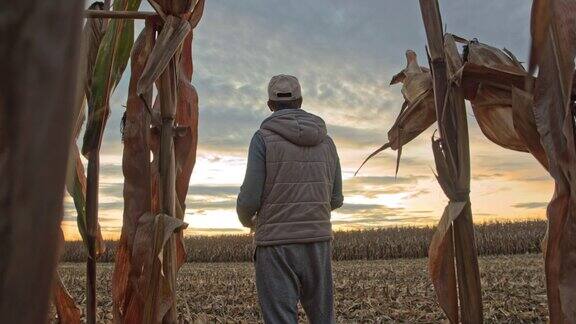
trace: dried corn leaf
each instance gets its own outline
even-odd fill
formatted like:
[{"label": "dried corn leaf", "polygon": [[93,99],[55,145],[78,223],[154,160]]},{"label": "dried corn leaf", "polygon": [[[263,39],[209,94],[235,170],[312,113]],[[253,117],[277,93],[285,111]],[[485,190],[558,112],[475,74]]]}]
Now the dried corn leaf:
[{"label": "dried corn leaf", "polygon": [[[59,272],[56,269],[52,286],[52,300],[55,307],[58,318],[58,322],[62,324],[79,324],[81,315],[80,310],[66,288],[61,279]],[[59,231],[59,239],[61,246],[64,242],[64,235],[62,230]]]},{"label": "dried corn leaf", "polygon": [[548,159],[550,173],[555,180],[555,191],[554,196],[547,209],[548,223],[548,232],[545,256],[545,264],[550,321],[554,323],[576,323],[576,249],[576,158],[574,112],[574,103],[571,99],[574,73],[574,61],[576,54],[576,0],[551,0],[544,2],[535,0],[532,13],[532,34],[533,40],[531,58],[534,58],[531,72],[537,63],[539,69],[534,96],[535,101],[534,114],[539,134]]},{"label": "dried corn leaf", "polygon": [[[475,97],[479,86],[483,83],[508,90],[512,86],[520,88],[520,87],[524,87],[527,75],[524,70],[519,70],[505,66],[496,67],[488,65],[481,65],[467,61],[462,72],[464,93],[468,100],[473,100]],[[495,49],[497,51],[501,50]]]},{"label": "dried corn leaf", "polygon": [[160,76],[164,72],[170,61],[181,47],[184,40],[191,30],[190,23],[186,20],[172,16],[168,16],[158,37],[148,60],[146,66],[138,83],[137,90],[138,96],[150,90],[154,83]]},{"label": "dried corn leaf", "polygon": [[[174,234],[182,233],[185,228],[187,228],[188,224],[175,217],[162,214],[157,216],[157,222],[162,222],[161,244],[162,248],[161,250],[157,252],[156,256],[160,261],[160,267],[163,269],[167,269],[163,266],[165,254],[163,249],[168,248],[168,243],[174,236]],[[162,278],[160,288],[161,289],[160,294],[158,312],[156,319],[160,322],[170,309],[175,306],[175,287],[171,286],[176,283],[168,279],[169,274],[164,271],[161,272]],[[179,265],[175,263],[174,267],[176,267],[175,271],[178,272]]]},{"label": "dried corn leaf", "polygon": [[430,243],[428,254],[429,261],[428,266],[429,273],[437,295],[443,297],[438,299],[440,305],[444,312],[452,323],[458,323],[458,302],[456,276],[455,272],[452,231],[452,223],[462,212],[467,203],[463,202],[455,202],[448,205],[445,209],[436,231]]},{"label": "dried corn leaf", "polygon": [[[160,271],[162,268],[162,257],[163,251],[169,239],[173,234],[183,230],[187,227],[187,224],[176,218],[163,214],[153,215],[149,213],[140,218],[134,241],[134,250],[133,254],[136,260],[141,261],[132,266],[143,269],[142,274],[137,283],[139,288],[137,298],[140,300],[132,302],[144,309],[144,314],[128,311],[135,316],[142,322],[142,318],[152,318],[154,323],[160,323],[172,303],[172,293],[166,289],[166,283],[167,279],[166,275]],[[156,285],[150,285],[150,283],[159,283]]]},{"label": "dried corn leaf", "polygon": [[61,324],[79,324],[81,315],[80,310],[64,285],[58,272],[56,272],[54,280],[52,286],[52,294],[53,302],[55,306],[58,318],[58,322]]}]

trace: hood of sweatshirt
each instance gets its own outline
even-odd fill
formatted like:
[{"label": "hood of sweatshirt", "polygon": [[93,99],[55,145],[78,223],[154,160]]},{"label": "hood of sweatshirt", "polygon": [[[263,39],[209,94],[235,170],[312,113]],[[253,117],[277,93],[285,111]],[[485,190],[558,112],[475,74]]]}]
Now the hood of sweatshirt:
[{"label": "hood of sweatshirt", "polygon": [[327,131],[325,123],[322,118],[307,112],[301,109],[284,109],[275,112],[261,123],[261,128],[269,130],[281,136],[287,140],[299,146],[315,146],[323,142],[327,135]]}]

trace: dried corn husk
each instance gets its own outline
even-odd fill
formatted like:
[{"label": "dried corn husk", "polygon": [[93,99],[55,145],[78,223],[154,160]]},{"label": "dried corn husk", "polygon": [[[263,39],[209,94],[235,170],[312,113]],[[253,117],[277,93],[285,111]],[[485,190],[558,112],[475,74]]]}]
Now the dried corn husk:
[{"label": "dried corn husk", "polygon": [[[514,127],[511,89],[511,85],[522,86],[526,73],[523,67],[515,60],[499,49],[474,41],[467,43],[466,51],[466,66],[462,76],[464,85],[473,109],[475,116],[484,135],[493,142],[505,148],[518,151],[528,152],[527,146],[517,133]],[[473,79],[468,72],[474,70]]]},{"label": "dried corn husk", "polygon": [[388,148],[399,151],[397,161],[396,172],[397,174],[401,155],[401,150],[403,146],[411,141],[431,126],[436,120],[436,115],[434,103],[434,95],[432,87],[432,82],[429,70],[418,65],[417,56],[412,50],[406,51],[407,67],[402,71],[394,76],[391,82],[391,85],[401,82],[403,84],[402,93],[405,100],[399,115],[394,124],[388,132],[388,142],[381,147],[366,158],[356,173],[357,173],[368,160],[382,151]]},{"label": "dried corn husk", "polygon": [[[536,127],[535,123],[529,115],[518,114],[515,122],[512,93],[512,89],[524,86],[527,75],[525,70],[514,56],[506,50],[502,50],[474,41],[467,41],[461,38],[450,35],[460,42],[466,42],[465,53],[460,55],[464,61],[463,66],[455,73],[453,81],[461,85],[466,99],[470,101],[476,118],[482,131],[488,139],[502,147],[521,152],[531,152],[540,163],[546,167],[542,149],[538,139],[534,136]],[[429,70],[422,67],[413,69],[411,74],[407,68],[393,77],[392,84],[400,82],[404,83],[402,91],[405,101],[398,117],[388,133],[389,142],[370,155],[362,165],[375,155],[387,148],[398,150],[418,136],[437,120],[434,111],[434,97]],[[407,56],[416,56],[409,49]],[[408,57],[408,67],[411,60],[416,60]],[[523,107],[517,107],[520,112]]]}]

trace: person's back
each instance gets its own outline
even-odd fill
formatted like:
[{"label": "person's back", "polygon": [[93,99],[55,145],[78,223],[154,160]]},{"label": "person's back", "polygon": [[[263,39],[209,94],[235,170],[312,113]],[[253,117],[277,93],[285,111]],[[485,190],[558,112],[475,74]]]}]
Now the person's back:
[{"label": "person's back", "polygon": [[319,117],[300,109],[302,98],[296,77],[281,75],[272,78],[269,87],[269,107],[274,113],[264,121],[252,140],[249,151],[247,173],[238,198],[237,209],[240,220],[246,226],[255,229],[255,261],[257,289],[265,323],[297,323],[297,303],[300,299],[311,323],[332,323],[334,319],[333,308],[331,261],[331,245],[332,233],[329,213],[343,204],[341,172],[336,147],[328,135],[324,121]]}]

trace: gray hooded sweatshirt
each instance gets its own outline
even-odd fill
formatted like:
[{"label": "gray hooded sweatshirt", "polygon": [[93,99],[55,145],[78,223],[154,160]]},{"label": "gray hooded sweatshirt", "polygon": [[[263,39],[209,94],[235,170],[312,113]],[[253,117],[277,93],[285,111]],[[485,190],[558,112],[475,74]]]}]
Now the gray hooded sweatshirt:
[{"label": "gray hooded sweatshirt", "polygon": [[328,135],[324,121],[319,117],[299,109],[285,109],[275,112],[262,122],[260,129],[255,134],[250,145],[247,172],[237,202],[237,210],[240,220],[244,226],[255,228],[255,243],[260,246],[269,245],[314,242],[330,240],[332,236],[330,221],[331,210],[341,207],[343,202],[340,164],[335,145]]}]

